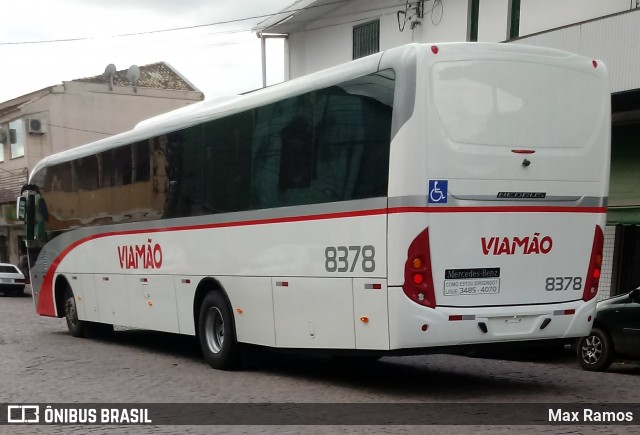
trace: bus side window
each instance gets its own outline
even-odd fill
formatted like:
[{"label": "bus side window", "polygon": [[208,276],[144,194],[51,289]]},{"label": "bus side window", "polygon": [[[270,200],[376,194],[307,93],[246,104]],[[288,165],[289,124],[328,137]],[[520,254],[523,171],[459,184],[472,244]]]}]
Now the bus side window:
[{"label": "bus side window", "polygon": [[253,143],[253,164],[254,168],[253,189],[253,208],[279,207],[318,202],[309,197],[311,191],[310,184],[313,176],[312,161],[313,145],[312,126],[315,93],[310,93],[288,99],[257,109]]},{"label": "bus side window", "polygon": [[213,213],[241,211],[250,209],[251,163],[251,151],[253,132],[253,111],[251,110],[222,119],[211,121],[204,125],[204,135],[205,139],[203,157],[205,168],[203,175],[202,187],[206,209]]},{"label": "bus side window", "polygon": [[311,129],[307,121],[302,117],[295,117],[286,125],[281,134],[281,153],[279,173],[279,189],[283,191],[294,188],[309,188],[311,185],[312,173],[312,163],[313,137]]}]

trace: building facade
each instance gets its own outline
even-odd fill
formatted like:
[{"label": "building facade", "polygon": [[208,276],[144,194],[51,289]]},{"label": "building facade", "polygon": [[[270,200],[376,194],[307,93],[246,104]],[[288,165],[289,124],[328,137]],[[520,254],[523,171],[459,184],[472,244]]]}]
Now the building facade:
[{"label": "building facade", "polygon": [[535,45],[569,51],[604,61],[608,66],[612,96],[612,159],[608,222],[606,231],[605,254],[600,296],[604,298],[627,291],[640,283],[640,202],[640,73],[640,0],[612,0],[604,2],[599,0],[430,0],[426,1],[396,0],[300,0],[277,15],[263,22],[254,29],[260,34],[277,34],[287,38],[285,46],[285,78],[291,79],[373,53],[409,43],[432,43],[461,41],[500,42]]},{"label": "building facade", "polygon": [[30,172],[37,162],[48,155],[69,149],[131,129],[142,120],[204,100],[204,94],[168,64],[161,62],[140,67],[135,86],[126,75],[133,78],[128,70],[117,71],[113,67],[108,74],[74,80],[42,89],[0,104],[0,262],[10,262],[16,264],[24,235],[22,223],[16,221],[15,204],[23,186],[27,181]]}]

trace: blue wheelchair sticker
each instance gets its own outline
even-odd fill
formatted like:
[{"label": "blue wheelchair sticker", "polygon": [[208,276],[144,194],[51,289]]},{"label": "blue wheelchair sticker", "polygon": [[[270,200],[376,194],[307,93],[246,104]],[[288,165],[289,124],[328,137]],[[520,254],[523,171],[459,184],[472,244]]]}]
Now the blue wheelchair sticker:
[{"label": "blue wheelchair sticker", "polygon": [[429,180],[429,186],[428,203],[433,204],[443,204],[447,203],[448,180]]}]

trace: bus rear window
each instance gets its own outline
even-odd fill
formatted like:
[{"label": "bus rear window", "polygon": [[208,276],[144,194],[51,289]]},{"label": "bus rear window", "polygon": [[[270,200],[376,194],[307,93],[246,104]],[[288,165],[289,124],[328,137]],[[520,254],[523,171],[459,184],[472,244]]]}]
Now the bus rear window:
[{"label": "bus rear window", "polygon": [[578,148],[586,145],[597,128],[607,105],[604,98],[608,96],[602,89],[600,80],[595,76],[585,72],[548,65],[505,61],[455,61],[434,64],[431,82],[431,90],[436,111],[448,135],[453,141],[461,143],[529,148]]}]

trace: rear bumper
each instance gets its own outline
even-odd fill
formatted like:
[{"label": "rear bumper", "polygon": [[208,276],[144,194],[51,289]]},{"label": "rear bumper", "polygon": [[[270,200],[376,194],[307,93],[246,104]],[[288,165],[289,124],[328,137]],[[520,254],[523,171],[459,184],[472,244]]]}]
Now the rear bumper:
[{"label": "rear bumper", "polygon": [[407,298],[400,287],[389,287],[389,314],[390,350],[414,348],[454,346],[484,344],[566,339],[586,335],[592,327],[596,305],[595,299],[586,303],[580,300],[560,304],[489,307],[471,307],[467,308],[439,307],[432,309],[418,305]]}]

